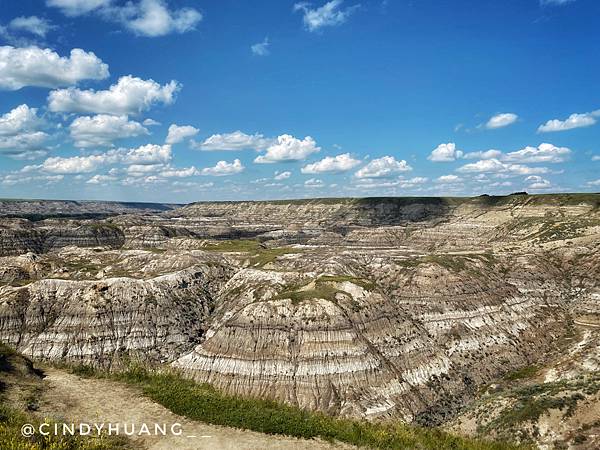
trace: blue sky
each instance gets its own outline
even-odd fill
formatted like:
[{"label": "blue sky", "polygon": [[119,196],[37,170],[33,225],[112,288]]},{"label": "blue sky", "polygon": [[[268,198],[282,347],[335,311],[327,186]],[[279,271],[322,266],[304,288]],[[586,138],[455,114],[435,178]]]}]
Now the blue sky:
[{"label": "blue sky", "polygon": [[531,192],[600,191],[600,26],[600,2],[589,0],[527,0],[376,0],[291,1],[117,0],[0,0],[0,197],[90,199],[185,202],[219,199],[227,200],[339,196],[500,194],[523,190]]}]

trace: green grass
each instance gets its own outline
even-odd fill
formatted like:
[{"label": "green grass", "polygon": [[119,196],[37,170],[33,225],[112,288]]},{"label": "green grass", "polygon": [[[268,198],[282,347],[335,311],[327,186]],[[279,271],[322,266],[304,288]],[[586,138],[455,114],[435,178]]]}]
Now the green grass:
[{"label": "green grass", "polygon": [[[36,409],[40,398],[43,393],[43,385],[39,383],[33,383],[20,375],[23,368],[18,368],[28,361],[7,345],[0,343],[0,450],[120,450],[137,448],[128,440],[123,437],[111,436],[56,436],[52,435],[46,436],[38,434],[30,438],[22,437],[21,428],[24,424],[32,424],[38,426],[43,423],[49,423],[52,431],[53,423],[31,412]],[[29,411],[21,410],[9,404],[7,393],[13,388],[18,388]]]},{"label": "green grass", "polygon": [[261,245],[259,241],[241,239],[237,240],[231,240],[212,242],[201,248],[204,250],[225,253],[248,253],[250,266],[255,267],[263,267],[268,264],[274,262],[280,256],[293,253],[299,253],[302,251],[289,247],[268,248]]},{"label": "green grass", "polygon": [[373,290],[377,287],[374,282],[360,278],[344,275],[323,275],[316,281],[329,282],[339,282],[337,283],[346,282],[350,282],[361,287],[366,290]]},{"label": "green grass", "polygon": [[304,301],[317,298],[324,299],[332,302],[336,302],[336,294],[345,292],[330,285],[321,283],[317,283],[314,289],[305,289],[307,290],[294,289],[282,292],[273,298],[278,299],[291,299],[293,304],[298,304]]},{"label": "green grass", "polygon": [[342,275],[324,275],[314,280],[314,288],[306,289],[307,284],[293,286],[275,296],[274,299],[291,299],[292,303],[296,305],[304,301],[317,298],[324,299],[335,303],[337,294],[344,294],[351,298],[353,297],[343,290],[336,287],[333,283],[351,282],[367,290],[373,290],[377,287],[373,282],[352,276]]},{"label": "green grass", "polygon": [[118,450],[130,449],[134,448],[127,439],[114,436],[79,436],[61,435],[57,436],[51,435],[45,436],[38,434],[30,438],[26,438],[21,435],[21,427],[27,423],[33,424],[38,426],[42,423],[46,422],[50,424],[50,431],[53,426],[51,421],[43,420],[36,416],[18,411],[0,402],[0,449],[5,450]]},{"label": "green grass", "polygon": [[166,407],[176,414],[207,423],[250,430],[268,434],[293,436],[306,439],[319,438],[330,441],[339,441],[363,447],[383,449],[456,450],[508,450],[526,448],[504,443],[497,443],[454,436],[438,430],[409,426],[399,422],[389,423],[375,423],[337,418],[264,399],[236,397],[224,394],[207,384],[199,384],[185,378],[174,372],[161,372],[151,371],[138,367],[117,373],[95,372],[94,369],[81,368],[74,371],[89,376],[92,371],[98,376],[108,377],[141,388],[143,394]]},{"label": "green grass", "polygon": [[[512,430],[519,428],[522,424],[536,421],[550,410],[561,410],[564,416],[568,417],[574,412],[578,402],[600,391],[600,372],[595,372],[585,376],[581,376],[573,380],[564,380],[540,384],[534,383],[523,386],[510,388],[506,392],[501,392],[499,396],[513,399],[515,404],[506,408],[494,419],[479,429],[481,433],[487,434],[494,432],[500,435],[509,436]],[[514,373],[513,380],[529,378],[538,370],[535,366],[530,366]]]},{"label": "green grass", "polygon": [[504,376],[504,379],[508,381],[514,381],[523,379],[527,379],[535,377],[539,372],[539,368],[534,365],[530,365],[532,366],[527,366],[515,371],[508,374]]}]

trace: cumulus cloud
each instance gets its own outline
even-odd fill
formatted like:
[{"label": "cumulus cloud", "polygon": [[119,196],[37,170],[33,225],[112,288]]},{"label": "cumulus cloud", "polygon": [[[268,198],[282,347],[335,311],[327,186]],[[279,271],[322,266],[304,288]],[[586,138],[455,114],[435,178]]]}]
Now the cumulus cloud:
[{"label": "cumulus cloud", "polygon": [[570,149],[565,147],[557,147],[548,143],[543,143],[536,147],[529,146],[521,150],[512,152],[506,154],[503,159],[507,161],[526,163],[560,163],[566,161],[572,153]]},{"label": "cumulus cloud", "polygon": [[206,151],[217,151],[221,150],[226,151],[237,151],[249,149],[259,150],[263,150],[274,142],[270,139],[266,139],[263,135],[258,133],[251,135],[246,134],[239,130],[231,133],[219,134],[214,134],[201,143],[193,142],[193,148],[195,148]]},{"label": "cumulus cloud", "polygon": [[77,16],[90,13],[96,13],[106,20],[119,23],[128,30],[139,36],[152,37],[163,36],[172,33],[184,33],[195,29],[196,25],[202,20],[202,14],[197,10],[189,7],[177,9],[171,9],[165,0],[148,0],[130,1],[121,6],[115,4],[110,0],[47,0],[47,5],[59,8],[66,16]]},{"label": "cumulus cloud", "polygon": [[261,56],[266,56],[270,54],[269,48],[270,44],[268,37],[265,37],[265,38],[262,42],[254,44],[251,46],[251,50],[254,55]]},{"label": "cumulus cloud", "polygon": [[195,29],[196,25],[203,19],[202,14],[197,10],[192,8],[170,9],[165,1],[161,0],[141,0],[137,3],[128,2],[125,6],[119,6],[107,7],[102,10],[104,17],[121,22],[126,29],[140,36],[153,37],[163,36],[172,33],[184,33]]},{"label": "cumulus cloud", "polygon": [[242,172],[245,168],[239,159],[235,159],[232,164],[225,161],[220,161],[213,167],[201,169],[200,175],[219,176],[224,176],[236,174]]},{"label": "cumulus cloud", "polygon": [[143,125],[146,126],[156,126],[161,125],[161,123],[153,119],[149,118],[148,118],[143,121]]},{"label": "cumulus cloud", "polygon": [[44,122],[37,114],[37,108],[30,108],[27,104],[23,104],[0,116],[0,153],[10,156],[17,159],[32,159],[36,157],[43,156],[46,152],[44,148],[44,144],[48,137],[46,133],[38,130],[43,126]]},{"label": "cumulus cloud", "polygon": [[304,186],[310,188],[320,188],[324,186],[324,182],[323,181],[319,179],[312,178],[310,179],[305,181]]},{"label": "cumulus cloud", "polygon": [[314,174],[330,172],[332,173],[349,171],[361,163],[361,161],[351,157],[349,153],[341,154],[334,157],[327,157],[315,163],[309,164],[302,168],[301,172],[305,174]]},{"label": "cumulus cloud", "polygon": [[92,177],[85,182],[88,184],[103,184],[111,182],[117,181],[118,178],[110,175],[105,175],[97,174]]},{"label": "cumulus cloud", "polygon": [[579,114],[571,114],[567,119],[563,120],[556,119],[550,120],[538,128],[538,132],[542,133],[547,132],[554,132],[570,130],[572,129],[586,127],[594,125],[597,121],[597,117],[600,117],[600,109],[592,112]]},{"label": "cumulus cloud", "polygon": [[495,129],[505,127],[510,125],[514,123],[518,120],[518,115],[511,113],[503,113],[492,116],[484,126],[488,129]]},{"label": "cumulus cloud", "polygon": [[531,167],[519,164],[515,164],[505,163],[497,159],[492,158],[487,160],[481,160],[474,163],[466,164],[458,169],[459,172],[468,173],[502,173],[510,175],[524,175],[549,173],[548,169],[544,167]]},{"label": "cumulus cloud", "polygon": [[430,180],[425,177],[414,177],[410,179],[406,179],[402,177],[399,177],[394,180],[377,180],[370,178],[358,179],[358,182],[356,186],[362,189],[391,188],[416,189],[414,188],[420,189],[419,186],[428,182]]},{"label": "cumulus cloud", "polygon": [[360,6],[358,5],[351,6],[347,8],[340,8],[344,0],[332,0],[317,8],[313,8],[309,2],[302,2],[294,4],[294,11],[301,11],[303,14],[303,21],[305,26],[309,31],[313,32],[327,26],[336,26],[345,23],[353,12]]},{"label": "cumulus cloud", "polygon": [[175,95],[181,87],[176,81],[172,81],[166,85],[162,86],[153,80],[144,80],[130,75],[119,78],[118,82],[106,90],[97,91],[93,90],[83,90],[72,88],[51,91],[48,98],[49,109],[54,112],[96,113],[122,115],[137,114],[148,109],[155,104],[161,103],[166,105],[174,103]]},{"label": "cumulus cloud", "polygon": [[49,31],[55,28],[50,22],[45,19],[36,16],[32,16],[26,17],[21,16],[14,19],[9,22],[8,27],[13,30],[24,31],[35,35],[41,38],[45,38],[45,37]]},{"label": "cumulus cloud", "polygon": [[[51,157],[45,160],[39,168],[44,172],[56,174],[77,174],[93,172],[97,170],[107,162],[107,155],[76,156],[67,158],[59,157]],[[31,166],[26,166],[25,169],[29,168]]]},{"label": "cumulus cloud", "polygon": [[168,144],[176,144],[181,142],[196,135],[199,131],[198,129],[192,126],[187,125],[183,126],[179,126],[175,124],[171,124],[169,128],[167,137],[165,142]]},{"label": "cumulus cloud", "polygon": [[121,150],[120,161],[127,164],[149,165],[168,163],[172,158],[172,150],[170,144],[161,145],[151,144],[147,144],[134,149],[132,149],[125,151]]},{"label": "cumulus cloud", "polygon": [[0,176],[0,180],[3,184],[7,185],[26,184],[39,184],[43,183],[48,185],[62,181],[64,179],[64,175],[47,175],[25,176],[21,174],[9,174],[4,176]]},{"label": "cumulus cloud", "polygon": [[169,162],[172,158],[171,145],[162,145],[148,144],[132,149],[120,149],[110,150],[106,152],[87,156],[59,157],[53,157],[47,158],[41,165],[34,165],[26,166],[20,171],[25,172],[40,171],[55,174],[80,174],[93,172],[104,166],[118,164],[127,164],[131,165],[129,170],[134,172],[147,171],[147,169],[138,169],[142,166],[155,166],[156,168]]},{"label": "cumulus cloud", "polygon": [[286,171],[279,173],[280,172],[276,172],[274,179],[279,181],[284,180],[289,178],[292,174],[290,171]]},{"label": "cumulus cloud", "polygon": [[438,177],[436,180],[436,182],[445,184],[449,184],[458,183],[462,182],[462,178],[459,177],[455,175],[445,175]]},{"label": "cumulus cloud", "polygon": [[89,13],[100,8],[109,6],[112,0],[46,0],[47,6],[59,8],[63,14],[72,17]]},{"label": "cumulus cloud", "polygon": [[85,116],[76,118],[70,125],[70,135],[73,140],[76,147],[81,148],[87,148],[101,146],[111,146],[114,140],[129,138],[149,134],[148,130],[139,123],[128,119],[125,115],[119,116],[115,116],[104,114],[100,114],[92,117]]},{"label": "cumulus cloud", "polygon": [[367,165],[356,172],[355,175],[358,178],[379,178],[392,176],[399,173],[412,170],[412,167],[408,165],[405,160],[397,160],[392,156],[384,156],[384,157],[372,160]]},{"label": "cumulus cloud", "polygon": [[542,176],[536,175],[531,175],[526,178],[524,182],[529,183],[528,189],[547,189],[551,187],[552,185],[550,181],[541,177]]},{"label": "cumulus cloud", "polygon": [[465,154],[461,151],[456,149],[456,143],[444,143],[439,145],[436,149],[434,149],[428,157],[428,159],[434,162],[449,162],[454,161],[461,158]]},{"label": "cumulus cloud", "polygon": [[503,154],[500,150],[491,149],[490,150],[484,151],[470,152],[463,155],[463,159],[483,159],[502,158]]},{"label": "cumulus cloud", "polygon": [[192,167],[178,169],[174,168],[168,168],[160,172],[160,176],[168,178],[185,178],[200,175],[200,172],[194,166],[190,166]]},{"label": "cumulus cloud", "polygon": [[33,46],[22,48],[17,48],[10,46],[0,46],[0,89],[9,90],[18,90],[26,86],[54,88],[73,85],[83,80],[95,80],[106,79],[109,75],[108,66],[101,61],[94,53],[76,49],[71,50],[69,57],[62,57],[50,49],[43,49]]},{"label": "cumulus cloud", "polygon": [[315,141],[312,137],[308,136],[301,140],[289,135],[285,134],[277,137],[277,142],[268,147],[265,154],[257,157],[254,161],[256,163],[274,163],[281,162],[298,161],[306,159],[310,155],[320,151],[320,147],[317,146]]}]

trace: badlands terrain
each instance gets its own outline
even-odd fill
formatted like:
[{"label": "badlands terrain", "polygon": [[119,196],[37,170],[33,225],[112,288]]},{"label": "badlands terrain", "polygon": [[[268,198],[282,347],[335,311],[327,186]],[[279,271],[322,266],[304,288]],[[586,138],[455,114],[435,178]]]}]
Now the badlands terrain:
[{"label": "badlands terrain", "polygon": [[[399,422],[443,429],[454,434],[557,449],[600,449],[600,194],[513,195],[505,197],[320,199],[261,202],[217,202],[186,205],[0,200],[0,342],[46,369],[46,383],[55,387],[86,384],[63,367],[87,366],[104,371],[118,371],[131,364],[172,369],[187,379],[209,384],[227,396],[268,399],[327,415],[376,423]],[[256,443],[238,448],[284,448],[284,442],[269,443]],[[42,409],[61,403],[50,391]],[[0,391],[10,391],[11,382],[0,379]]]}]

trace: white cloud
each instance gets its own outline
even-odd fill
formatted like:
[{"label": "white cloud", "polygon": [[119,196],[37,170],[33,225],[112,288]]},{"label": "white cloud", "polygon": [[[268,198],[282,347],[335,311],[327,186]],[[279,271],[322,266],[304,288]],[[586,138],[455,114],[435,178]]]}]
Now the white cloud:
[{"label": "white cloud", "polygon": [[550,163],[560,163],[566,161],[569,157],[571,153],[571,149],[564,147],[557,147],[548,143],[542,143],[537,148],[529,146],[521,150],[508,153],[504,156],[503,160],[525,163],[539,163],[543,162]]},{"label": "white cloud", "polygon": [[586,184],[589,186],[600,186],[600,179],[598,179],[596,180],[587,182]]},{"label": "white cloud", "polygon": [[111,182],[117,181],[117,177],[106,175],[97,174],[85,182],[88,184],[103,184]]},{"label": "white cloud", "polygon": [[95,80],[106,79],[109,75],[108,66],[101,61],[94,53],[76,49],[71,50],[69,57],[62,57],[50,49],[43,49],[33,46],[25,48],[17,48],[10,46],[0,46],[0,89],[9,90],[18,90],[26,86],[30,86],[50,88],[73,85],[83,80],[90,79]]},{"label": "white cloud", "polygon": [[449,184],[462,182],[461,178],[455,175],[445,175],[438,177],[435,182]]},{"label": "white cloud", "polygon": [[412,170],[405,160],[397,160],[391,156],[384,156],[384,157],[372,160],[367,165],[356,172],[355,175],[358,178],[377,178],[388,177],[403,172]]},{"label": "white cloud", "polygon": [[105,114],[102,114],[91,117],[84,116],[76,118],[70,125],[70,134],[76,147],[85,148],[100,146],[111,146],[114,140],[140,136],[140,135],[149,134],[147,129],[137,122],[128,120],[128,116],[114,116]]},{"label": "white cloud", "polygon": [[505,127],[510,125],[514,123],[518,120],[518,115],[511,113],[502,113],[494,116],[489,119],[485,126],[488,129],[495,129]]},{"label": "white cloud", "polygon": [[169,168],[161,172],[160,171],[160,176],[168,178],[184,178],[193,176],[200,175],[200,173],[194,166],[190,166],[192,167],[179,169],[173,168]]},{"label": "white cloud", "polygon": [[199,131],[198,129],[192,126],[187,125],[183,126],[179,126],[175,124],[171,124],[168,130],[168,135],[165,142],[168,144],[176,144],[181,142],[196,135]]},{"label": "white cloud", "polygon": [[162,0],[141,0],[137,3],[130,2],[121,7],[117,6],[104,8],[103,15],[108,18],[120,22],[129,30],[138,35],[149,37],[154,37],[163,36],[172,33],[183,33],[194,30],[196,26],[202,19],[202,14],[194,8],[169,9],[167,3]]},{"label": "white cloud", "polygon": [[312,8],[310,3],[306,2],[302,2],[294,4],[294,11],[303,11],[303,23],[310,32],[316,31],[326,26],[336,26],[345,23],[349,17],[358,7],[358,4],[344,9],[340,8],[344,0],[332,0],[317,8]]},{"label": "white cloud", "polygon": [[564,131],[578,128],[591,126],[597,123],[597,119],[596,118],[600,116],[600,110],[581,114],[572,114],[565,120],[554,119],[548,121],[537,129],[541,133],[546,132],[553,132]]},{"label": "white cloud", "polygon": [[130,1],[121,6],[117,6],[110,0],[47,0],[47,5],[59,8],[66,16],[77,16],[93,12],[98,13],[104,19],[122,24],[125,28],[137,35],[151,37],[163,36],[172,33],[184,33],[195,29],[196,25],[202,20],[202,15],[198,10],[191,8],[170,9],[166,1],[162,0],[148,0]]},{"label": "white cloud", "polygon": [[425,177],[414,177],[410,179],[406,179],[402,177],[397,178],[399,179],[391,180],[381,181],[370,178],[358,179],[357,187],[363,189],[389,188],[420,189],[419,186],[428,182],[430,180]]},{"label": "white cloud", "polygon": [[37,115],[37,108],[30,108],[27,104],[22,104],[0,117],[0,136],[13,136],[25,131],[37,129],[43,122]]},{"label": "white cloud", "polygon": [[43,146],[48,137],[46,133],[39,130],[44,123],[42,119],[38,117],[36,108],[30,108],[27,104],[23,104],[0,116],[0,153],[10,156],[17,159],[33,159],[36,157],[43,156],[46,152]]},{"label": "white cloud", "polygon": [[[48,158],[40,165],[25,166],[21,171],[26,172],[39,171],[56,174],[77,174],[94,172],[103,166],[113,164],[130,164],[129,171],[135,172],[156,170],[161,166],[169,162],[172,158],[171,145],[162,145],[148,144],[134,149],[126,149],[110,150],[104,153],[86,156],[62,157],[52,157]],[[139,169],[143,166],[154,166],[154,169]]]},{"label": "white cloud", "polygon": [[112,0],[46,0],[47,6],[59,8],[63,14],[71,17],[86,14],[103,7],[109,6]]},{"label": "white cloud", "polygon": [[[102,166],[107,163],[107,156],[103,153],[102,155],[78,156],[66,158],[60,157],[52,157],[45,160],[39,168],[44,172],[56,174],[73,174],[88,173],[96,171]],[[26,166],[26,169],[31,166]]]},{"label": "white cloud", "polygon": [[132,176],[137,177],[145,176],[149,173],[157,172],[167,168],[162,164],[132,164],[125,169],[126,173]]},{"label": "white cloud", "polygon": [[502,158],[503,154],[500,150],[491,149],[490,150],[484,151],[470,152],[463,155],[463,159],[483,159]]},{"label": "white cloud", "polygon": [[200,171],[201,175],[220,176],[224,176],[236,174],[242,172],[245,168],[239,159],[235,159],[232,164],[225,161],[220,161],[213,167],[209,168],[205,168]]},{"label": "white cloud", "polygon": [[576,0],[540,0],[540,5],[544,6],[551,5],[563,5],[574,2]]},{"label": "white cloud", "polygon": [[270,44],[268,37],[265,37],[265,38],[262,42],[254,44],[251,46],[251,50],[254,55],[261,56],[266,56],[270,54],[269,48]]},{"label": "white cloud", "polygon": [[268,147],[265,154],[257,157],[254,161],[256,163],[270,163],[294,161],[298,161],[306,159],[310,155],[319,152],[320,150],[313,138],[308,136],[301,140],[289,135],[285,134],[277,137],[277,142]]},{"label": "white cloud", "polygon": [[156,126],[161,125],[161,123],[157,121],[150,118],[148,118],[143,121],[143,125],[146,126]]},{"label": "white cloud", "polygon": [[438,145],[438,147],[432,151],[428,158],[430,160],[434,162],[450,162],[460,158],[463,156],[463,152],[456,149],[456,143],[445,143]]},{"label": "white cloud", "polygon": [[533,176],[528,176],[525,180],[526,183],[530,183],[528,187],[530,189],[547,189],[551,187],[552,185],[550,181],[541,177],[537,175],[531,175]]},{"label": "white cloud", "polygon": [[160,164],[169,162],[172,158],[172,154],[171,145],[167,144],[163,145],[147,144],[134,149],[122,152],[121,161],[127,164],[142,164],[140,165],[149,164]]},{"label": "white cloud", "polygon": [[208,151],[228,150],[235,151],[250,149],[261,150],[267,148],[272,142],[272,140],[266,138],[261,134],[248,135],[239,130],[231,133],[219,134],[214,134],[201,143],[193,142],[193,147],[201,150]]},{"label": "white cloud", "polygon": [[486,160],[481,160],[474,163],[466,164],[458,169],[459,172],[468,173],[503,173],[509,175],[519,175],[540,174],[547,173],[548,169],[544,167],[531,167],[518,164],[508,164],[496,159],[490,159]]},{"label": "white cloud", "polygon": [[275,174],[274,179],[279,181],[284,180],[290,178],[290,176],[293,174],[289,171],[283,171],[285,172],[277,173],[276,171],[276,176]]},{"label": "white cloud", "polygon": [[97,91],[72,88],[51,91],[48,98],[49,109],[54,112],[99,113],[124,115],[141,113],[157,103],[170,104],[174,102],[176,93],[181,87],[175,80],[163,86],[152,80],[144,80],[130,75],[119,78],[118,82],[107,90]]},{"label": "white cloud", "polygon": [[592,157],[592,161],[600,161],[600,155],[595,155],[593,156]]},{"label": "white cloud", "polygon": [[319,179],[312,178],[306,181],[305,180],[304,186],[310,188],[320,188],[324,186],[324,182],[323,181]]},{"label": "white cloud", "polygon": [[44,38],[48,32],[54,28],[46,19],[40,18],[36,16],[32,16],[26,17],[21,16],[14,19],[9,23],[8,27],[13,30],[24,31],[35,35],[39,37]]},{"label": "white cloud", "polygon": [[23,176],[20,174],[9,174],[3,177],[1,175],[0,178],[1,182],[6,185],[27,184],[34,184],[39,185],[40,183],[44,183],[48,185],[62,181],[65,177],[62,175],[47,175],[27,176]]},{"label": "white cloud", "polygon": [[329,172],[344,172],[352,169],[361,163],[361,161],[351,157],[349,153],[341,154],[334,157],[327,157],[315,163],[307,165],[301,169],[301,172],[305,174],[315,174]]}]

